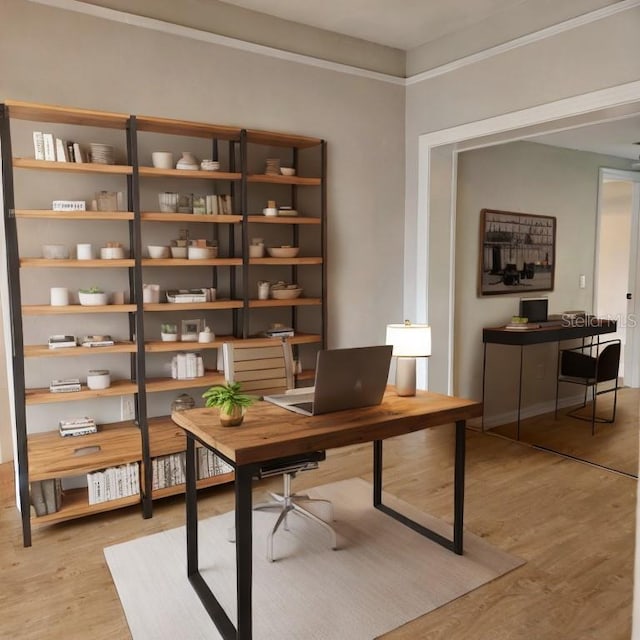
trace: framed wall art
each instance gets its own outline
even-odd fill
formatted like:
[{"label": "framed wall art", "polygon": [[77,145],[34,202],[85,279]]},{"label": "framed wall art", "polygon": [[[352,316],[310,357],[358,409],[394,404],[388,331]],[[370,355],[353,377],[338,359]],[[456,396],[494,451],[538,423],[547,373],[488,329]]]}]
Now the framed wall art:
[{"label": "framed wall art", "polygon": [[556,217],[486,209],[482,209],[480,219],[480,245],[479,292],[480,296],[554,290],[554,281],[556,232]]}]

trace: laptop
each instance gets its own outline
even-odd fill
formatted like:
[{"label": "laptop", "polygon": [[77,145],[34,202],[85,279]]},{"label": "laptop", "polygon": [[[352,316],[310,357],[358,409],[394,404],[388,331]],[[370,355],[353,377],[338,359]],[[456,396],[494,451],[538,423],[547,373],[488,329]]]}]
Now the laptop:
[{"label": "laptop", "polygon": [[318,415],[341,410],[377,405],[381,403],[387,383],[392,351],[392,345],[326,350],[319,351],[317,355],[315,387],[290,390],[283,394],[264,396],[264,400],[303,415]]}]

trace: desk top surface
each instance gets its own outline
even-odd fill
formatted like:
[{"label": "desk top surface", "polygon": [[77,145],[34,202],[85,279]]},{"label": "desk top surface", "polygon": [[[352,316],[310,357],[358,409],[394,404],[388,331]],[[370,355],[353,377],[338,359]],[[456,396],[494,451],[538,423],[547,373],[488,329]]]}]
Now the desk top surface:
[{"label": "desk top surface", "polygon": [[564,321],[559,325],[548,325],[535,328],[519,329],[509,329],[504,327],[483,328],[483,342],[487,343],[521,345],[544,343],[593,336],[614,332],[618,329],[616,321],[589,316]]},{"label": "desk top surface", "polygon": [[260,401],[250,407],[240,427],[221,427],[216,408],[194,409],[171,414],[174,422],[229,459],[241,465],[261,462],[298,454],[379,440],[461,420],[478,417],[482,414],[482,403],[429,392],[418,391],[416,397],[398,397],[391,387],[386,393],[380,405],[308,417],[287,410],[267,402]]}]

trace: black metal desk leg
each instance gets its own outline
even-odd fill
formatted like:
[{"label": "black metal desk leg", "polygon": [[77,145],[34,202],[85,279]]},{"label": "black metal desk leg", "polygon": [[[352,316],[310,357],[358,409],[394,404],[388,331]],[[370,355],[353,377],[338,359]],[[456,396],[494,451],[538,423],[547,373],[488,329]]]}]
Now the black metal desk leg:
[{"label": "black metal desk leg", "polygon": [[377,440],[373,442],[373,504],[375,508],[382,504],[382,440]]},{"label": "black metal desk leg", "polygon": [[198,524],[197,501],[195,448],[195,441],[191,435],[187,432],[186,467],[185,477],[186,485],[186,532],[187,554],[187,574],[190,578],[198,573]]},{"label": "black metal desk leg", "polygon": [[459,555],[463,555],[463,532],[464,510],[465,470],[466,442],[466,428],[465,421],[456,421],[455,452],[454,485],[454,515],[453,548],[454,552]]},{"label": "black metal desk leg", "polygon": [[235,491],[236,560],[237,576],[237,640],[251,640],[252,636],[252,506],[251,483],[252,474],[249,469],[240,466],[236,468]]}]

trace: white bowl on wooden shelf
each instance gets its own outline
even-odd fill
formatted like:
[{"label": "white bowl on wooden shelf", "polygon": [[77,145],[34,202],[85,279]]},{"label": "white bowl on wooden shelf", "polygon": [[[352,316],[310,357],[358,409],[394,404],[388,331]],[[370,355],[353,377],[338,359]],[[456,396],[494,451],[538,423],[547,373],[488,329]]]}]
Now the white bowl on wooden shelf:
[{"label": "white bowl on wooden shelf", "polygon": [[267,250],[271,257],[280,258],[292,258],[297,256],[300,250],[299,247],[282,246],[280,247],[269,247]]},{"label": "white bowl on wooden shelf", "polygon": [[296,172],[295,168],[286,167],[282,167],[281,166],[280,171],[283,176],[293,176],[297,173]]},{"label": "white bowl on wooden shelf", "polygon": [[151,153],[152,159],[152,163],[155,168],[168,169],[173,169],[173,153],[169,152],[156,151]]},{"label": "white bowl on wooden shelf", "polygon": [[104,247],[100,249],[100,255],[101,259],[125,259],[125,252],[124,248],[120,247]]},{"label": "white bowl on wooden shelf", "polygon": [[150,258],[155,259],[161,259],[170,257],[170,251],[168,246],[151,245],[147,247],[148,253]]},{"label": "white bowl on wooden shelf", "polygon": [[194,260],[203,259],[212,259],[217,257],[218,247],[203,247],[189,246],[188,249],[188,259]]},{"label": "white bowl on wooden shelf", "polygon": [[69,252],[68,248],[64,245],[60,244],[46,244],[42,246],[42,254],[45,259],[67,259],[69,256]]},{"label": "white bowl on wooden shelf", "polygon": [[300,297],[302,293],[303,289],[294,285],[289,285],[281,288],[279,287],[272,287],[270,292],[273,299],[283,300],[294,299]]},{"label": "white bowl on wooden shelf", "polygon": [[170,249],[172,258],[177,258],[184,259],[188,257],[188,247],[184,247],[172,246]]},{"label": "white bowl on wooden shelf", "polygon": [[94,293],[79,291],[78,296],[80,305],[85,306],[99,306],[108,304],[108,294],[104,292],[100,292]]}]

